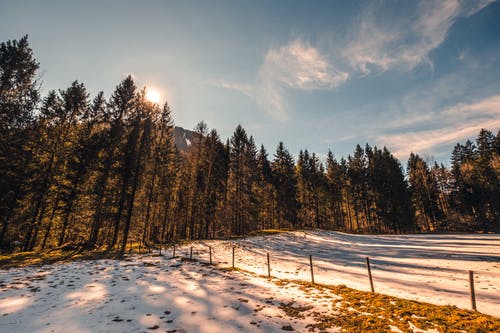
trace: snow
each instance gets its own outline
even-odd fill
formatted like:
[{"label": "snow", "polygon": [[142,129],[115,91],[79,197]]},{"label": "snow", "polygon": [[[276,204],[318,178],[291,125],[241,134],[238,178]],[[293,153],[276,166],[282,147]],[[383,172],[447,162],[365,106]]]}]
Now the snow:
[{"label": "snow", "polygon": [[[376,291],[404,298],[440,304],[450,304],[470,309],[468,270],[474,270],[478,311],[500,317],[500,235],[355,235],[323,231],[292,232],[227,241],[201,241],[177,247],[177,256],[188,257],[192,245],[194,262],[171,257],[170,249],[165,256],[149,255],[133,255],[122,261],[112,260],[80,261],[35,267],[26,267],[0,271],[0,332],[166,332],[283,332],[283,326],[291,325],[296,332],[307,331],[307,325],[315,323],[314,312],[329,313],[335,310],[337,295],[325,295],[329,290],[306,289],[294,283],[281,284],[243,271],[227,271],[220,268],[231,266],[233,245],[235,249],[236,267],[267,276],[266,252],[271,255],[271,275],[281,278],[310,281],[309,254],[313,257],[315,282],[329,284],[343,284],[361,290],[370,290],[365,264],[365,257],[370,257]],[[284,303],[305,308],[302,318],[289,317],[281,307]],[[208,265],[208,246],[212,247],[213,266]],[[340,328],[330,328],[326,332],[337,332]]]},{"label": "snow", "polygon": [[[260,279],[238,271],[232,272],[194,262],[184,262],[180,259],[152,256],[133,256],[127,261],[106,260],[77,262],[33,268],[12,269],[1,273],[2,287],[0,305],[0,332],[141,332],[146,331],[207,332],[282,332],[282,327],[291,324],[296,331],[306,331],[306,325],[315,322],[308,316],[300,320],[291,321],[279,308],[281,302],[299,305],[311,295],[300,290],[298,285],[280,287],[266,279]],[[324,312],[332,310],[333,305],[326,300],[319,302]],[[32,279],[39,274],[44,274],[45,279]],[[13,286],[6,288],[6,283]]]},{"label": "snow", "polygon": [[[407,235],[356,235],[325,231],[287,232],[273,236],[253,237],[237,241],[237,266],[261,274],[267,274],[266,253],[271,253],[271,275],[281,278],[306,280],[310,282],[309,255],[313,257],[315,282],[326,284],[343,284],[359,290],[370,290],[365,258],[369,257],[376,292],[407,299],[427,302],[440,305],[453,305],[470,310],[469,270],[474,271],[474,276],[477,306],[479,311],[500,318],[500,234],[429,234]],[[229,251],[224,249],[226,256],[217,259],[226,262],[230,260]],[[199,245],[215,244],[212,242],[204,242]]]}]

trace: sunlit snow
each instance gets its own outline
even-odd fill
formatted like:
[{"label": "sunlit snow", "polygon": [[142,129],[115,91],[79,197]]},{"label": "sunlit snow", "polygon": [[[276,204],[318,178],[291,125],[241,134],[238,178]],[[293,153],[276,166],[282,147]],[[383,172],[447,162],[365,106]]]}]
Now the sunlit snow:
[{"label": "sunlit snow", "polygon": [[[279,307],[282,302],[293,302],[297,304],[315,304],[318,311],[335,311],[337,295],[316,297],[313,291],[306,292],[296,284],[279,285],[268,279],[239,271],[224,271],[219,268],[232,266],[232,247],[235,247],[235,266],[262,275],[267,275],[266,252],[271,254],[271,275],[280,278],[310,280],[309,255],[312,255],[316,283],[341,284],[363,290],[370,290],[365,264],[365,257],[370,257],[376,292],[439,304],[450,304],[470,309],[468,270],[474,270],[478,311],[500,317],[500,235],[468,235],[462,234],[440,235],[352,235],[335,232],[307,231],[255,237],[230,241],[200,241],[177,248],[177,255],[187,259],[192,245],[194,262],[172,257],[171,249],[163,250],[164,255],[134,255],[122,261],[112,260],[82,261],[38,267],[26,267],[0,271],[0,332],[140,332],[149,330],[185,332],[283,332],[284,325],[291,324],[297,332],[307,331],[306,326],[314,321],[310,316],[300,319],[287,317]],[[207,265],[209,259],[208,246],[212,247],[214,266]],[[336,332],[339,328],[330,328],[327,332]]]}]

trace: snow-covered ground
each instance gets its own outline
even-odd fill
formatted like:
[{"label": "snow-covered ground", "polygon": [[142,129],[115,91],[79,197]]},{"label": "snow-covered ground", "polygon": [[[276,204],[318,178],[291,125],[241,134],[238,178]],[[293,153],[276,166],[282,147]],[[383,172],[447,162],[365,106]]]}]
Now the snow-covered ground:
[{"label": "snow-covered ground", "polygon": [[[294,298],[305,299],[307,295],[295,285],[285,289],[265,279],[253,279],[249,275],[238,272],[229,272],[197,263],[190,263],[149,256],[145,257],[135,256],[128,261],[103,260],[97,261],[84,261],[38,268],[15,269],[1,274],[3,283],[14,284],[14,288],[2,287],[2,296],[0,302],[0,332],[142,332],[146,331],[175,332],[233,333],[242,332],[282,332],[282,327],[292,324],[296,331],[306,331],[305,326],[314,321],[305,318],[293,324],[279,308],[281,302],[292,302]],[[333,306],[328,300],[324,300],[325,311]]]},{"label": "snow-covered ground", "polygon": [[[325,231],[308,231],[285,233],[269,236],[247,238],[236,242],[236,266],[261,274],[267,274],[266,253],[270,253],[272,275],[280,278],[310,280],[309,255],[313,256],[315,282],[326,284],[343,284],[359,290],[370,290],[365,258],[369,256],[373,276],[375,291],[402,298],[427,302],[440,305],[450,304],[466,309],[471,309],[469,286],[469,270],[474,271],[475,287],[478,311],[500,317],[500,234],[429,234],[407,235],[356,235]],[[230,244],[218,244],[214,242],[203,242],[198,245],[201,249],[206,245],[217,246],[217,260],[227,262],[231,260],[230,249],[226,249]],[[202,258],[208,258],[204,252]]]},{"label": "snow-covered ground", "polygon": [[[364,261],[366,256],[370,257],[376,291],[404,298],[470,308],[468,270],[475,271],[478,311],[500,317],[500,235],[353,235],[322,231],[307,231],[255,237],[232,241],[202,241],[177,248],[177,256],[189,257],[191,245],[196,263],[171,258],[170,248],[162,257],[150,255],[135,255],[121,261],[112,260],[80,261],[36,267],[26,267],[0,271],[0,332],[141,332],[145,331],[178,332],[280,332],[292,328],[298,332],[307,331],[306,326],[315,322],[312,311],[327,313],[334,310],[336,295],[324,295],[330,291],[306,290],[293,283],[284,286],[244,272],[219,270],[231,266],[233,245],[235,249],[236,267],[267,276],[266,252],[271,254],[271,275],[282,278],[310,280],[309,253],[313,256],[316,283],[341,284],[363,290],[370,290]],[[280,307],[284,302],[304,310],[304,318],[290,318]],[[212,247],[213,261],[219,268],[203,264],[209,260],[208,246]]]}]

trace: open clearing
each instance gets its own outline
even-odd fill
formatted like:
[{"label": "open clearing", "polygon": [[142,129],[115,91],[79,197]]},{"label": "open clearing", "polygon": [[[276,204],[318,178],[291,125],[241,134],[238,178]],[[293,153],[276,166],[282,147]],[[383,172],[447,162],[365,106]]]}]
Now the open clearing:
[{"label": "open clearing", "polygon": [[[364,293],[355,301],[353,291],[312,287],[284,279],[310,281],[309,254],[313,256],[315,280],[319,284],[344,285],[367,292],[369,285],[364,259],[370,257],[376,292],[441,305],[450,304],[466,309],[470,308],[468,270],[474,270],[478,311],[500,318],[500,235],[353,235],[323,231],[281,233],[229,241],[206,241],[189,244],[177,248],[177,255],[187,258],[193,246],[193,263],[181,258],[171,259],[171,249],[162,257],[155,255],[134,255],[120,261],[108,259],[63,263],[32,267],[23,267],[0,271],[0,332],[225,332],[280,332],[292,330],[299,332],[313,331],[336,332],[342,327],[348,331],[359,331],[362,324],[348,321],[357,316],[367,316],[383,322],[387,331],[437,332],[440,328],[431,322],[426,327],[421,315],[395,312],[414,303],[400,304],[397,299],[386,298],[385,312],[377,312],[360,297],[372,302]],[[269,251],[271,255],[271,274],[277,278],[268,279],[258,275],[267,275],[266,255]],[[233,245],[235,249],[235,266],[243,271],[220,269],[231,266]],[[214,266],[206,265],[209,259],[208,246],[212,247]],[[436,308],[424,306],[424,311],[436,312]],[[475,314],[463,311],[461,319]]]}]

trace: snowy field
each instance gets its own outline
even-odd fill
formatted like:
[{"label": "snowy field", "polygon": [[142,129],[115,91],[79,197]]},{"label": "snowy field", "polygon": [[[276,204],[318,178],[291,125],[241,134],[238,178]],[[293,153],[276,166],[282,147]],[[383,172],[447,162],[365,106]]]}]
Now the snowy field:
[{"label": "snowy field", "polygon": [[[0,271],[0,332],[225,332],[282,332],[292,328],[297,332],[307,332],[307,325],[315,323],[314,312],[327,313],[335,310],[337,296],[326,290],[305,290],[296,284],[280,285],[265,278],[259,278],[244,272],[220,270],[232,264],[232,247],[235,246],[236,267],[267,276],[266,252],[271,253],[271,274],[279,278],[310,280],[309,253],[313,256],[316,283],[343,284],[361,290],[370,290],[364,260],[366,256],[370,256],[376,292],[438,304],[450,304],[470,309],[468,270],[475,271],[478,311],[500,317],[500,235],[396,235],[386,236],[356,235],[321,231],[285,233],[231,241],[210,241],[198,242],[177,249],[177,256],[189,257],[192,245],[194,262],[171,258],[171,249],[162,257],[151,255],[135,255],[121,261],[113,260],[81,261],[35,267],[26,267]],[[282,310],[284,302],[303,309],[305,316],[291,318]],[[214,267],[204,264],[209,261],[208,246],[212,247]],[[329,332],[339,331],[333,327]]]},{"label": "snowy field", "polygon": [[[369,257],[376,292],[407,299],[427,302],[440,305],[453,305],[470,310],[469,269],[474,272],[477,307],[480,312],[500,317],[500,234],[446,234],[392,235],[356,235],[325,231],[308,231],[280,234],[272,236],[247,238],[236,243],[236,266],[261,274],[267,274],[266,251],[271,255],[271,275],[282,278],[306,280],[310,282],[309,254],[313,256],[315,278],[315,282],[326,284],[342,284],[360,290],[371,290],[364,258]],[[227,262],[231,260],[231,251],[213,242],[200,243],[200,251],[204,245],[218,246],[218,254],[227,254],[216,259]]]}]

